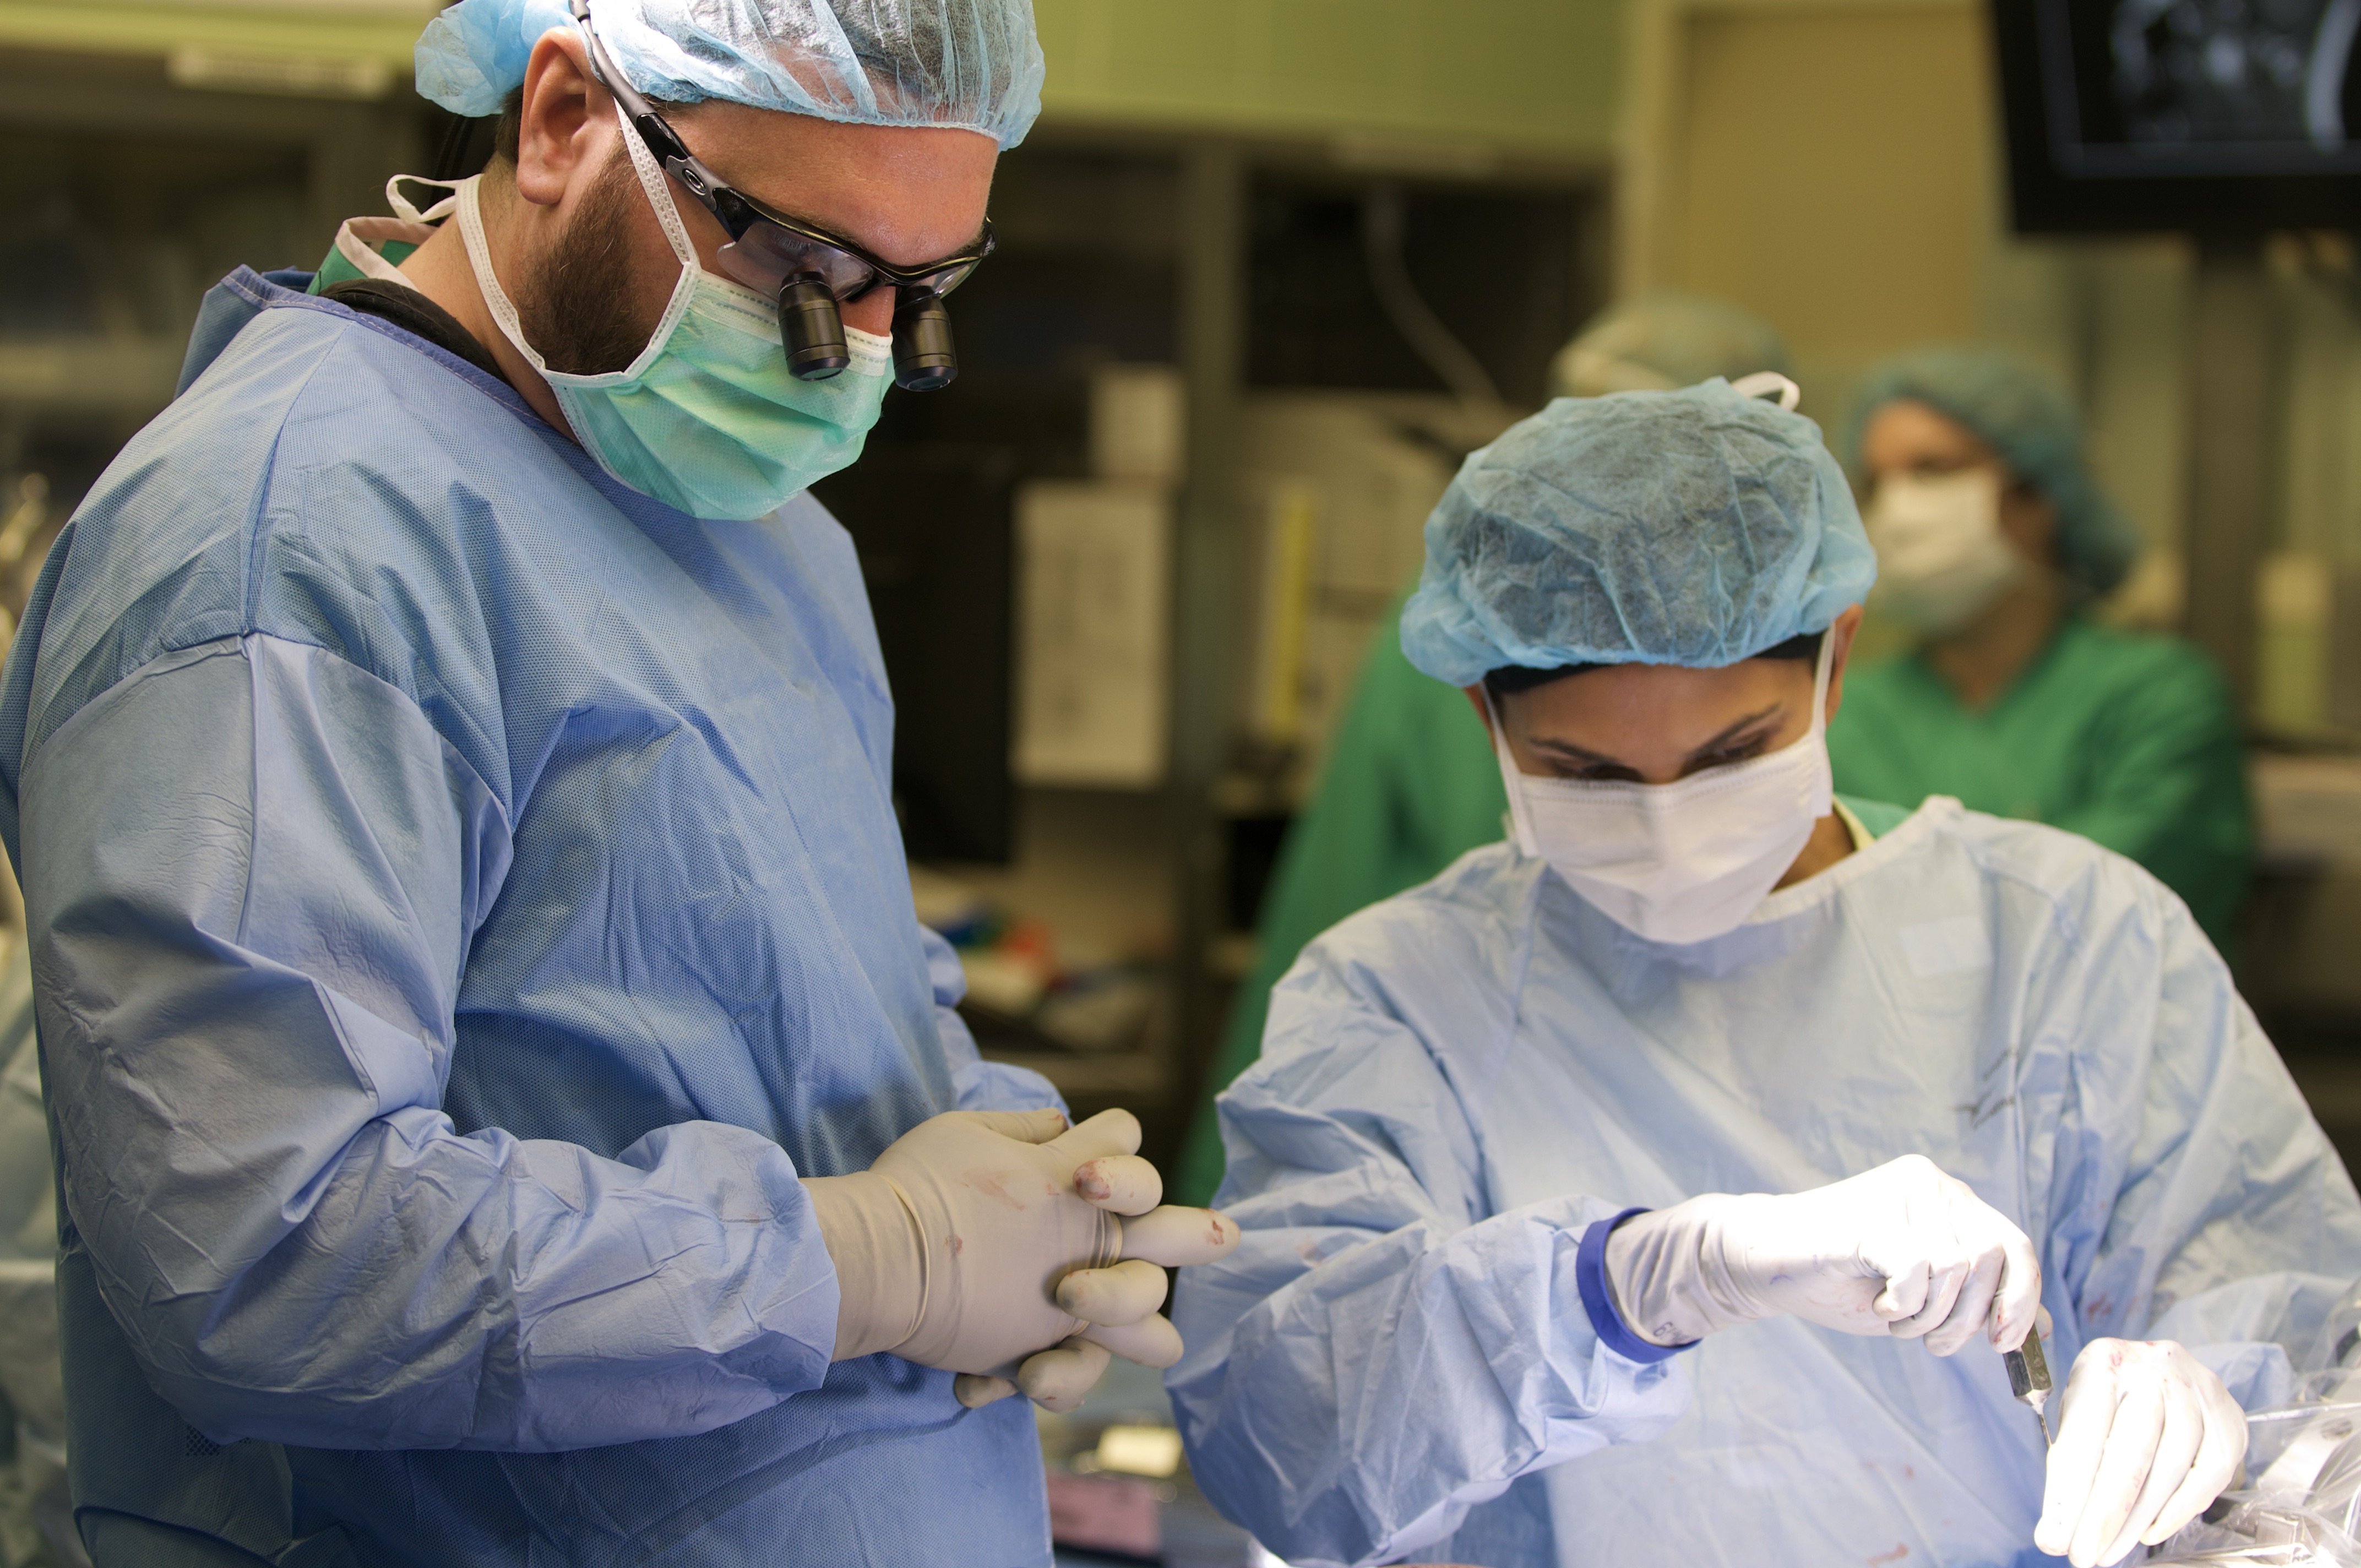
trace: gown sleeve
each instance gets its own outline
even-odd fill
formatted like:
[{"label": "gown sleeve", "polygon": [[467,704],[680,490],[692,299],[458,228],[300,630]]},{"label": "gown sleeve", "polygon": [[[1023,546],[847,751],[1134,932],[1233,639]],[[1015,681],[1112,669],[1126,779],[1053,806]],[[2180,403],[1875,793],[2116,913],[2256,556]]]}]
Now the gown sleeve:
[{"label": "gown sleeve", "polygon": [[2250,1410],[2285,1400],[2338,1296],[2361,1274],[2361,1201],[2339,1157],[2189,910],[2147,877],[2120,862],[2084,912],[2083,959],[2059,971],[2044,1025],[2075,1041],[2131,1040],[2132,1048],[2078,1052],[2054,1135],[2058,1144],[2047,1258],[2053,1317],[2067,1291],[2075,1339],[2069,1353],[2098,1336],[2180,1340],[2218,1373]]},{"label": "gown sleeve", "polygon": [[752,1131],[701,1121],[653,1131],[616,1157],[486,1129],[461,1136],[441,1109],[467,943],[500,889],[511,841],[502,805],[405,695],[321,649],[249,634],[159,657],[84,707],[33,753],[22,780],[22,847],[38,1011],[69,1216],[104,1298],[154,1387],[205,1435],[346,1449],[474,1448],[536,1453],[699,1433],[754,1414],[822,1381],[833,1345],[839,1285],[796,1172],[782,1149]]},{"label": "gown sleeve", "polygon": [[1488,735],[1462,693],[1416,671],[1400,650],[1399,603],[1377,630],[1309,806],[1289,828],[1257,920],[1256,966],[1235,995],[1202,1103],[1190,1131],[1179,1183],[1180,1201],[1209,1203],[1222,1174],[1221,1143],[1211,1097],[1255,1061],[1262,1050],[1270,992],[1311,940],[1351,914],[1433,876],[1467,850],[1501,839],[1507,802]]},{"label": "gown sleeve", "polygon": [[1219,1102],[1230,1162],[1222,1204],[1245,1232],[1240,1248],[1223,1263],[1184,1271],[1173,1314],[1190,1350],[1167,1379],[1199,1482],[1273,1552],[1301,1566],[1379,1563],[1448,1536],[1473,1506],[1498,1496],[1521,1475],[1608,1446],[1656,1437],[1686,1409],[1688,1384],[1671,1361],[1635,1362],[1602,1343],[1578,1293],[1576,1257],[1584,1231],[1623,1207],[1608,1197],[1570,1195],[1499,1213],[1489,1212],[1474,1132],[1452,1081],[1381,980],[1346,957],[1359,922],[1316,942],[1274,993],[1265,1056]]}]

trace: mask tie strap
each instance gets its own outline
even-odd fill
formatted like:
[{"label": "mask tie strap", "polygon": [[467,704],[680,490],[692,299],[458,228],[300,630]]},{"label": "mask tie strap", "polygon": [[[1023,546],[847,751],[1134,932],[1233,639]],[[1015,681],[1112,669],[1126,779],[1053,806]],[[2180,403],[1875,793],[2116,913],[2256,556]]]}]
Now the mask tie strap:
[{"label": "mask tie strap", "polygon": [[421,228],[392,218],[351,218],[339,226],[334,241],[335,252],[367,278],[417,291],[414,282],[370,245],[369,241],[401,240],[422,244]]},{"label": "mask tie strap", "polygon": [[1823,633],[1816,668],[1811,730],[1799,745],[1811,748],[1813,767],[1811,813],[1815,820],[1828,816],[1836,809],[1832,771],[1826,744],[1828,694],[1831,683],[1835,638],[1833,622]]},{"label": "mask tie strap", "polygon": [[1799,407],[1801,389],[1792,379],[1778,372],[1762,371],[1741,378],[1730,383],[1731,389],[1743,397],[1752,399],[1775,400],[1781,409],[1792,412]]},{"label": "mask tie strap", "polygon": [[1485,710],[1510,808],[1511,837],[1525,856],[1538,857],[1537,841],[1532,831],[1521,783],[1522,775],[1506,741],[1505,723],[1496,705],[1488,684],[1479,680]]},{"label": "mask tie strap", "polygon": [[[398,241],[418,247],[433,236],[433,225],[455,213],[457,203],[455,182],[398,174],[388,181],[384,192],[392,215],[362,215],[340,224],[334,240],[335,252],[366,278],[418,291],[414,282],[375,247],[375,244]],[[405,182],[445,189],[454,192],[423,212],[399,189]]]},{"label": "mask tie strap", "polygon": [[[480,290],[498,325],[528,362],[556,388],[564,384],[598,388],[621,385],[645,375],[688,312],[701,273],[676,210],[667,203],[656,204],[653,191],[647,194],[676,252],[687,255],[665,312],[642,350],[625,370],[591,375],[572,375],[552,372],[543,356],[525,339],[520,313],[496,274],[480,212],[480,175],[452,182],[456,216]],[[649,173],[663,178],[626,119],[622,130],[646,192]]]},{"label": "mask tie strap", "polygon": [[687,232],[668,180],[645,145],[619,99],[614,102],[624,146],[644,195],[655,215],[680,266],[680,273],[664,313],[642,351],[622,375],[628,378],[643,375],[689,310],[703,267]]},{"label": "mask tie strap", "polygon": [[456,196],[456,217],[476,279],[489,313],[511,344],[536,371],[548,375],[547,363],[524,337],[519,313],[495,272],[480,215],[478,192],[475,178],[459,182]]},{"label": "mask tie strap", "polygon": [[[467,181],[446,181],[414,175],[398,174],[387,181],[385,192],[389,208],[401,222],[413,225],[434,225],[452,215],[458,208],[458,190]],[[405,184],[413,184],[447,192],[443,198],[422,212],[400,188]]]},{"label": "mask tie strap", "polygon": [[1828,722],[1827,699],[1832,677],[1834,628],[1833,623],[1823,632],[1816,667],[1812,718],[1813,734],[1825,736]]}]

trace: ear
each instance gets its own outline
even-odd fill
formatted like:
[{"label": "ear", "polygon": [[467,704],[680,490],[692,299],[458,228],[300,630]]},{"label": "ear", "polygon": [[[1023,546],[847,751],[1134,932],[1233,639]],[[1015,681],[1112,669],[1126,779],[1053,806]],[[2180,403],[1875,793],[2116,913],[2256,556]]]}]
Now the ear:
[{"label": "ear", "polygon": [[523,88],[516,178],[517,192],[528,202],[551,208],[559,204],[575,181],[593,176],[604,168],[618,129],[611,98],[590,75],[584,44],[575,28],[552,28],[538,40],[530,56]]},{"label": "ear", "polygon": [[1492,728],[1492,718],[1481,682],[1461,688],[1486,730],[1488,740]]},{"label": "ear", "polygon": [[1826,720],[1832,724],[1841,705],[1844,676],[1851,647],[1864,615],[1863,607],[1858,604],[1844,610],[1829,627],[1829,635],[1835,640],[1831,652],[1829,683],[1826,702]]},{"label": "ear", "polygon": [[1998,521],[2003,532],[2022,554],[2036,565],[2055,567],[2060,564],[2058,543],[2058,515],[2055,503],[2032,484],[2002,468],[2004,480]]}]

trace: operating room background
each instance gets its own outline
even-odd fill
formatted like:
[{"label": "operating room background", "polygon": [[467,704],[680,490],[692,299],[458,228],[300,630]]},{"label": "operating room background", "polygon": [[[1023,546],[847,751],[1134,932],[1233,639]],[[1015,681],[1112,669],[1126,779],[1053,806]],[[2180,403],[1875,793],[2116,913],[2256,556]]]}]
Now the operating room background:
[{"label": "operating room background", "polygon": [[[1993,85],[1980,5],[1958,0],[1220,0],[1189,7],[1039,0],[1049,75],[1042,127],[1006,160],[994,205],[1004,249],[954,304],[968,370],[949,393],[894,399],[865,465],[829,488],[862,545],[903,712],[897,780],[925,913],[963,943],[987,1047],[1047,1069],[1084,1111],[1120,1101],[1143,1113],[1154,1154],[1175,1146],[1250,946],[1258,890],[1365,647],[1419,558],[1418,524],[1461,455],[1540,400],[1547,356],[1598,304],[1659,283],[1722,294],[1771,318],[1793,344],[1806,412],[1833,422],[1869,362],[1928,338],[1983,338],[2031,356],[2072,388],[2092,424],[2097,467],[2150,546],[2135,581],[2103,612],[2131,624],[2180,626],[2190,604],[2191,409],[2212,371],[2192,346],[2201,269],[2186,238],[2028,240],[2008,236]],[[311,266],[342,216],[380,209],[384,177],[429,163],[444,127],[407,94],[407,49],[432,5],[410,0],[0,0],[0,106],[16,148],[0,186],[0,601],[19,607],[56,527],[120,443],[170,398],[200,290],[235,263]],[[2244,580],[2199,583],[2251,612],[2229,644],[2256,737],[2266,864],[2236,961],[2326,1121],[2361,1139],[2361,276],[2345,236],[2284,235],[2251,258],[2268,363],[2268,483],[2235,524]]]},{"label": "operating room background", "polygon": [[[2348,236],[2288,233],[2209,269],[2188,238],[2025,239],[2009,234],[1995,92],[1979,0],[1036,0],[1049,71],[1042,125],[1005,163],[993,206],[1004,248],[951,304],[966,369],[947,393],[892,397],[865,463],[825,488],[859,543],[900,707],[895,780],[922,915],[961,943],[985,1048],[1047,1071],[1082,1113],[1120,1102],[1140,1113],[1157,1158],[1177,1149],[1252,946],[1257,905],[1288,822],[1313,785],[1353,673],[1420,558],[1419,525],[1461,455],[1542,399],[1548,356],[1599,305],[1662,284],[1723,295],[1771,319],[1792,345],[1806,412],[1833,426],[1870,363],[1927,339],[1982,339],[2029,356],[2071,389],[2092,425],[2096,469],[2147,543],[2139,571],[2101,613],[2136,626],[2196,626],[2239,680],[2255,748],[2264,862],[2234,957],[2244,985],[2349,1159],[2361,1149],[2361,270]],[[385,178],[430,167],[447,127],[408,93],[408,53],[433,0],[0,0],[0,113],[16,155],[0,165],[0,602],[13,620],[71,506],[128,435],[170,400],[201,291],[233,266],[313,266],[342,217],[382,210]],[[1083,1423],[1045,1426],[1061,1538],[1171,1562],[1238,1563],[1236,1535],[1191,1503],[1153,1376],[1108,1389]],[[2243,510],[2191,501],[2199,411],[2233,369],[2201,345],[2200,292],[2228,284],[2249,309],[2260,478]],[[0,945],[22,939],[13,883],[0,873]],[[0,1505],[0,1564],[38,1559],[38,1544],[13,1538]],[[1482,745],[1474,723],[1436,744]]]}]

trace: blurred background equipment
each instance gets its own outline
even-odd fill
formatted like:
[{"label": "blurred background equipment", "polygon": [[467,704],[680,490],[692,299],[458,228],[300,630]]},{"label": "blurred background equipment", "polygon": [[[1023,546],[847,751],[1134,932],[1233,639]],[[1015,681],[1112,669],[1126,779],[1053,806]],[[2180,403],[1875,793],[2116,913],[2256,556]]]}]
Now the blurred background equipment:
[{"label": "blurred background equipment", "polygon": [[0,959],[0,1563],[86,1568],[87,1560],[72,1525],[66,1467],[66,1432],[55,1286],[56,1188],[50,1168],[40,1071],[34,1035],[30,969],[19,917],[16,929],[0,936],[6,956]]}]

